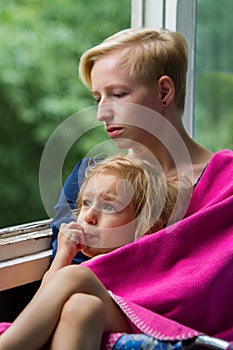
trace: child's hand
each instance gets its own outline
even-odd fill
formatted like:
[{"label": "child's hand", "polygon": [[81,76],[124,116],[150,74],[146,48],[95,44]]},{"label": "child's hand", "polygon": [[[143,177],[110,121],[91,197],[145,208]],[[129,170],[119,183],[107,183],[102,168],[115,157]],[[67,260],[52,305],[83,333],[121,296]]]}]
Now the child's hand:
[{"label": "child's hand", "polygon": [[64,251],[68,252],[74,257],[78,251],[79,251],[83,248],[84,244],[84,238],[82,226],[76,222],[71,222],[67,224],[65,223],[61,224],[59,233],[58,238],[58,251],[60,252],[64,252]]},{"label": "child's hand", "polygon": [[49,270],[46,273],[43,279],[42,286],[53,277],[56,272],[62,268],[72,263],[72,260],[79,251],[83,248],[85,243],[84,238],[82,226],[76,222],[71,222],[67,224],[61,224],[60,229],[58,236],[58,247],[57,252]]}]

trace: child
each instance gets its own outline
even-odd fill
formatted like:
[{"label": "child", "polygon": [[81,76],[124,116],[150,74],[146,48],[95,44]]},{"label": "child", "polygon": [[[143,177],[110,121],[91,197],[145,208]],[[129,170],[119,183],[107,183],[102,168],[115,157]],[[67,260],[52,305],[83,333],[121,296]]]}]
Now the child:
[{"label": "child", "polygon": [[176,202],[178,190],[175,182],[170,182],[166,180],[160,168],[153,167],[145,161],[133,159],[129,156],[112,156],[90,167],[85,181],[82,186],[78,200],[78,221],[66,224],[62,224],[60,229],[57,254],[49,270],[45,275],[40,288],[32,300],[7,331],[0,336],[0,350],[27,349],[39,349],[46,346],[50,349],[83,350],[100,349],[103,332],[132,332],[131,328],[123,313],[112,299],[108,291],[91,270],[84,266],[70,265],[74,256],[78,251],[82,251],[87,255],[98,259],[99,255],[108,253],[121,246],[132,242],[144,234],[151,233],[166,226]]},{"label": "child", "polygon": [[[177,199],[177,186],[176,182],[168,182],[163,175],[162,169],[153,167],[145,161],[135,160],[129,156],[113,156],[106,159],[89,167],[84,184],[82,186],[77,200],[78,214],[78,222],[70,225],[79,229],[75,232],[72,232],[74,240],[78,239],[81,242],[86,242],[82,250],[85,255],[91,257],[108,252],[133,241],[144,234],[157,231],[165,227],[171,214]],[[95,227],[95,231],[97,225],[101,226],[101,233],[99,237],[91,235],[92,231],[91,227]],[[63,234],[68,231],[66,223],[62,227]],[[103,215],[107,221],[111,219],[111,223],[107,222],[103,222]],[[116,222],[113,222],[113,217]],[[102,219],[101,223],[98,222]]]}]

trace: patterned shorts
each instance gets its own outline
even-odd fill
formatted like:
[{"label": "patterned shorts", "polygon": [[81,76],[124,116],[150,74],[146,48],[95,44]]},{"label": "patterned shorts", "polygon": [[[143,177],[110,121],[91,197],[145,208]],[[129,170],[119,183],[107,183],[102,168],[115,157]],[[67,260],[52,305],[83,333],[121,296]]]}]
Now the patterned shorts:
[{"label": "patterned shorts", "polygon": [[175,343],[161,341],[157,340],[154,338],[144,334],[126,334],[121,337],[118,340],[114,345],[112,350],[182,350],[183,344],[182,346],[182,342],[178,341]]}]

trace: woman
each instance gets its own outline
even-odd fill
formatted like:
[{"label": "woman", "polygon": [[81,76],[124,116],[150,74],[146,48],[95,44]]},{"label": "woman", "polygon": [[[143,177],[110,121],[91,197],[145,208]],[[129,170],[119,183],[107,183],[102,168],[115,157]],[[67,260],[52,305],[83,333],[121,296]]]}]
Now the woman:
[{"label": "woman", "polygon": [[[80,62],[80,77],[89,88],[98,104],[97,118],[105,124],[106,132],[120,149],[130,148],[138,157],[147,158],[152,162],[159,161],[167,178],[186,176],[193,185],[193,190],[191,200],[183,219],[178,225],[172,226],[172,231],[165,229],[153,235],[101,258],[96,261],[90,261],[83,263],[90,268],[107,288],[117,295],[114,299],[134,323],[136,328],[135,332],[143,332],[161,339],[177,339],[188,336],[188,332],[182,330],[174,321],[205,333],[233,340],[232,291],[232,254],[233,250],[232,235],[232,196],[233,156],[231,150],[223,150],[215,154],[199,145],[187,134],[182,122],[182,115],[185,101],[187,62],[187,46],[184,38],[177,33],[173,33],[142,28],[143,29],[129,29],[115,34],[100,44],[84,53]],[[77,165],[65,184],[63,193],[57,206],[57,214],[53,222],[54,238],[54,253],[56,249],[56,227],[61,222],[69,219],[70,209],[75,207],[75,199],[79,190],[77,183],[88,161],[84,160]],[[111,276],[119,276],[128,283],[117,284]]]},{"label": "woman", "polygon": [[[145,28],[124,30],[110,37],[100,44],[84,53],[81,59],[79,67],[80,77],[92,92],[94,98],[98,104],[97,118],[105,124],[107,134],[120,149],[132,149],[135,154],[142,158],[148,157],[148,153],[153,157],[152,162],[159,161],[167,177],[177,177],[177,165],[180,173],[185,174],[195,185],[212,156],[212,152],[200,146],[187,133],[182,122],[182,115],[184,110],[186,86],[186,76],[188,64],[188,49],[185,39],[177,33],[172,33],[165,31],[159,32]],[[72,219],[70,208],[75,209],[74,203],[79,190],[78,179],[82,182],[87,160],[83,159],[75,168],[65,183],[60,199],[56,207],[57,213],[52,225],[54,233],[54,253],[56,249],[56,238],[60,223]],[[133,105],[133,113],[128,111]],[[134,118],[137,113],[140,117]],[[179,155],[175,158],[175,152]]]}]

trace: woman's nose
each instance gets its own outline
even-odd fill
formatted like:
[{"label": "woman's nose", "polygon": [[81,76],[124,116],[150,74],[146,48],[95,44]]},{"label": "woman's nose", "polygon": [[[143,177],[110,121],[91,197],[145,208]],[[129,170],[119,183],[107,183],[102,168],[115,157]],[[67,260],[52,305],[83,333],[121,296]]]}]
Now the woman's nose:
[{"label": "woman's nose", "polygon": [[91,207],[86,214],[84,219],[87,224],[92,225],[96,225],[98,220],[97,219],[97,210],[92,207]]},{"label": "woman's nose", "polygon": [[97,118],[99,121],[104,122],[112,120],[114,115],[113,109],[110,103],[104,103],[100,102],[98,106],[97,114]]}]

